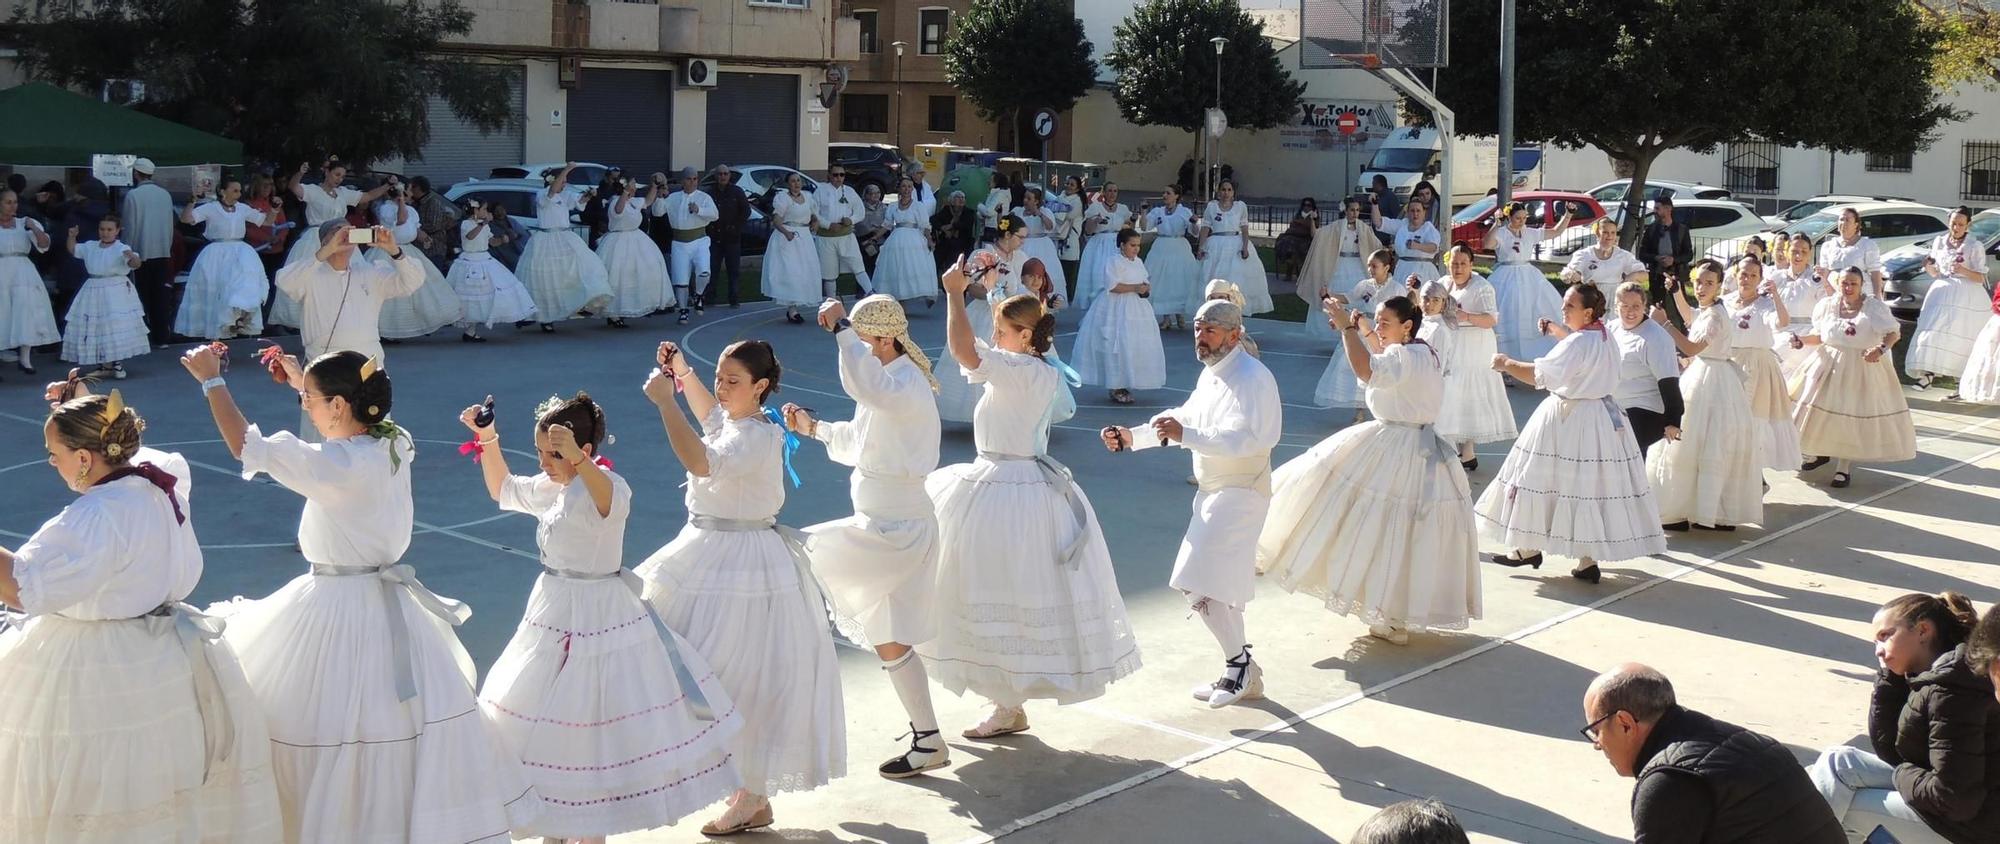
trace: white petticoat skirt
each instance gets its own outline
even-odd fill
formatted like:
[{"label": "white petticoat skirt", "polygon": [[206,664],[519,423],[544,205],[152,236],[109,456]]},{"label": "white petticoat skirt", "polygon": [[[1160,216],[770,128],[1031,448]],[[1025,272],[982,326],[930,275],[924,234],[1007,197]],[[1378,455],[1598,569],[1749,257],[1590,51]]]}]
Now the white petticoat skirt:
[{"label": "white petticoat skirt", "polygon": [[682,632],[719,678],[742,719],[742,729],[729,744],[745,789],[764,795],[813,789],[846,774],[846,736],[840,678],[829,623],[815,585],[801,584],[798,567],[785,541],[774,530],[730,531],[704,529],[689,525],[636,569],[647,582],[647,599],[670,628]]},{"label": "white petticoat skirt", "polygon": [[575,318],[581,312],[597,315],[609,307],[613,296],[606,267],[601,259],[588,248],[584,240],[568,229],[554,230],[536,229],[529,238],[517,266],[517,274],[533,299],[540,322],[551,323]]},{"label": "white petticoat skirt", "polygon": [[[446,326],[460,323],[464,317],[464,307],[462,301],[445,276],[423,252],[405,245],[402,251],[403,260],[415,262],[422,267],[425,281],[411,295],[384,300],[377,328],[382,338],[409,339],[427,336]],[[385,262],[391,260],[385,252],[370,247],[368,257]]]},{"label": "white petticoat skirt", "polygon": [[490,327],[497,322],[503,325],[535,318],[536,312],[533,300],[515,275],[487,252],[464,252],[454,261],[446,280],[460,298],[465,324],[479,324]]},{"label": "white petticoat skirt", "polygon": [[1556,338],[1541,333],[1538,321],[1543,318],[1562,325],[1562,297],[1538,270],[1528,263],[1503,263],[1496,268],[1489,279],[1496,291],[1498,323],[1495,327],[1499,351],[1518,361],[1529,362],[1549,354],[1555,346]]},{"label": "white petticoat skirt", "polygon": [[[1359,379],[1349,363],[1341,338],[1336,338],[1331,356],[1315,388],[1314,405],[1325,408],[1365,408],[1365,386]],[[1308,322],[1314,322],[1309,314]]]},{"label": "white petticoat skirt", "polygon": [[1077,284],[1072,300],[1073,306],[1086,308],[1107,289],[1111,261],[1120,256],[1116,245],[1117,229],[1104,229],[1086,238],[1079,264]]},{"label": "white petticoat skirt", "polygon": [[1991,314],[1991,298],[1981,284],[1966,279],[1938,279],[1928,289],[1904,363],[1904,371],[1914,377],[1926,373],[1958,378],[1964,371],[1976,339]]},{"label": "white petticoat skirt", "polygon": [[1733,364],[1696,356],[1678,380],[1685,407],[1678,440],[1662,440],[1651,447],[1646,456],[1646,467],[1664,523],[1687,521],[1710,526],[1730,526],[1762,522],[1762,470],[1755,419],[1751,413],[1749,395]]},{"label": "white petticoat skirt", "polygon": [[196,650],[212,667],[231,728],[231,752],[210,770],[204,721],[197,704],[193,666],[169,616],[90,622],[45,614],[0,635],[0,672],[8,686],[0,700],[0,841],[75,844],[126,844],[130,842],[203,842],[207,844],[263,844],[283,839],[270,763],[271,744],[234,652],[218,641]]},{"label": "white petticoat skirt", "polygon": [[1749,404],[1758,441],[1758,454],[1762,467],[1784,472],[1796,472],[1803,461],[1798,432],[1792,420],[1792,406],[1778,354],[1769,348],[1738,347],[1731,351],[1731,358],[1740,368],[1749,398]]},{"label": "white petticoat skirt", "polygon": [[55,319],[47,289],[31,261],[25,256],[0,256],[0,349],[14,350],[21,346],[38,346],[59,342],[62,338]]},{"label": "white petticoat skirt", "polygon": [[1245,300],[1244,312],[1246,316],[1268,312],[1274,309],[1268,285],[1268,277],[1255,246],[1251,246],[1248,257],[1241,256],[1241,236],[1237,234],[1214,234],[1209,237],[1202,266],[1203,288],[1209,280],[1226,279],[1237,285]]},{"label": "white petticoat skirt", "polygon": [[1144,262],[1149,277],[1151,302],[1155,315],[1160,317],[1177,316],[1191,317],[1197,310],[1207,281],[1201,277],[1202,264],[1193,257],[1193,250],[1185,237],[1158,236],[1153,240]]},{"label": "white petticoat skirt", "polygon": [[890,643],[913,645],[930,640],[936,633],[935,593],[938,558],[938,530],[935,518],[880,519],[860,513],[804,529],[814,567],[826,587],[829,599],[841,617],[853,621],[870,647]]},{"label": "white petticoat skirt", "polygon": [[636,318],[646,316],[674,302],[669,271],[665,257],[647,233],[635,230],[608,232],[600,237],[596,253],[605,268],[612,297],[602,315],[614,318]]},{"label": "white petticoat skirt", "polygon": [[1425,283],[1441,278],[1442,274],[1434,261],[1403,256],[1399,256],[1398,262],[1392,276],[1393,280],[1400,282],[1413,274]]},{"label": "white petticoat skirt", "polygon": [[[1326,290],[1329,294],[1351,297],[1354,289],[1367,275],[1364,257],[1350,257],[1340,256],[1337,261]],[[1325,315],[1316,291],[1301,291],[1300,296],[1307,306],[1306,323],[1308,337],[1318,340],[1338,341],[1339,333],[1334,330]],[[1392,276],[1391,281],[1400,285],[1399,276]],[[1389,297],[1381,293],[1377,293],[1378,300]],[[1393,295],[1403,295],[1399,292]],[[1372,312],[1366,315],[1372,317]]]},{"label": "white petticoat skirt", "polygon": [[244,336],[256,336],[262,332],[262,306],[270,289],[263,265],[254,250],[243,241],[218,241],[208,243],[200,252],[191,268],[174,324],[174,333],[213,340]]},{"label": "white petticoat skirt", "polygon": [[[228,618],[225,638],[237,652],[269,731],[286,841],[304,844],[388,844],[415,841],[507,841],[511,829],[526,827],[544,808],[521,764],[480,710],[473,690],[474,667],[451,625],[422,607],[404,586],[385,587],[379,576],[316,576],[307,573],[262,600],[235,599],[209,609]],[[398,700],[398,653],[407,654],[418,696],[408,701]],[[405,643],[391,635],[390,611],[400,614],[409,635]]]},{"label": "white petticoat skirt", "polygon": [[763,257],[759,280],[762,293],[771,300],[790,306],[815,306],[823,300],[818,251],[813,235],[803,227],[795,227],[795,237],[789,240],[781,233],[773,230]]},{"label": "white petticoat skirt", "polygon": [[1166,380],[1164,352],[1156,317],[1149,300],[1134,293],[1105,293],[1092,305],[1079,326],[1071,360],[1084,383],[1114,389],[1152,390],[1165,386]]},{"label": "white petticoat skirt", "polygon": [[[926,482],[939,521],[938,635],[917,648],[935,682],[958,695],[971,692],[1002,704],[1015,705],[1030,699],[1052,699],[1063,705],[1100,697],[1107,685],[1140,668],[1141,659],[1101,530],[1080,488],[1075,490],[1086,518],[1080,526],[1063,490],[1048,482],[1035,461],[982,459],[940,468]],[[1079,537],[1083,533],[1074,568],[1061,562],[1062,551]]]},{"label": "white petticoat skirt", "polygon": [[1258,566],[1286,590],[1320,597],[1334,613],[1350,614],[1369,624],[1392,624],[1411,629],[1461,629],[1482,613],[1478,542],[1468,481],[1451,448],[1427,428],[1376,421],[1340,430],[1273,472],[1273,500],[1258,543]]},{"label": "white petticoat skirt", "polygon": [[742,721],[721,682],[696,650],[676,633],[667,632],[708,707],[700,711],[676,678],[662,634],[646,604],[623,578],[577,579],[544,573],[538,578],[517,631],[487,675],[479,703],[527,771],[546,807],[535,820],[514,830],[517,835],[580,838],[637,831],[670,824],[729,795],[740,783],[728,751]]},{"label": "white petticoat skirt", "polygon": [[[934,258],[924,234],[916,228],[898,227],[886,239],[878,256],[875,271],[871,277],[873,292],[892,296],[900,301],[940,295],[938,275]],[[1063,274],[1059,263],[1050,263],[1050,274],[1060,285]],[[1031,243],[1038,240],[1048,245],[1048,254],[1053,255],[1052,244],[1045,238],[1030,238]]]},{"label": "white petticoat skirt", "polygon": [[69,305],[61,359],[83,365],[106,364],[143,355],[151,350],[143,307],[129,277],[89,278]]},{"label": "white petticoat skirt", "polygon": [[1800,446],[1803,454],[1864,462],[1892,462],[1913,459],[1916,454],[1914,425],[1901,387],[1887,353],[1872,363],[1865,361],[1862,350],[1820,345],[1790,381],[1794,405],[1793,418],[1800,433]]},{"label": "white petticoat skirt", "polygon": [[1601,561],[1628,560],[1666,551],[1657,502],[1651,489],[1643,456],[1621,410],[1607,399],[1567,400],[1552,394],[1544,399],[1530,418],[1496,476],[1479,497],[1474,508],[1482,536],[1513,549],[1540,551]]},{"label": "white petticoat skirt", "polygon": [[1453,443],[1498,441],[1515,437],[1518,432],[1501,374],[1492,369],[1491,362],[1497,348],[1495,331],[1460,323],[1454,330],[1446,367],[1444,399],[1436,426],[1440,436]]},{"label": "white petticoat skirt", "polygon": [[2000,404],[2000,315],[1993,315],[1988,318],[1975,341],[1966,370],[1959,380],[1959,394],[1964,401],[1984,404]]}]

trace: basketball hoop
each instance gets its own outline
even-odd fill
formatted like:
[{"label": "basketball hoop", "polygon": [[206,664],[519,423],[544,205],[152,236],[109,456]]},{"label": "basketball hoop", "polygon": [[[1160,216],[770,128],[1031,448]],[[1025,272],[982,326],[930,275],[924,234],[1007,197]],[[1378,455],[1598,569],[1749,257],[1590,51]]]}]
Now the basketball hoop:
[{"label": "basketball hoop", "polygon": [[1380,69],[1382,65],[1381,59],[1378,53],[1368,52],[1370,53],[1334,53],[1330,56],[1335,59],[1363,69],[1372,70]]}]

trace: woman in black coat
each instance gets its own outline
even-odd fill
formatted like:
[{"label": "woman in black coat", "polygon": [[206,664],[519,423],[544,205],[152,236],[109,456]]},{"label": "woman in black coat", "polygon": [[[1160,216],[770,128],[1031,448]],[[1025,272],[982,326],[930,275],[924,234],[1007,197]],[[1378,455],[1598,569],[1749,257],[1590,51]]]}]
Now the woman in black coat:
[{"label": "woman in black coat", "polygon": [[1963,595],[1947,592],[1936,596],[1909,593],[1885,604],[1873,618],[1875,652],[1881,669],[1873,691],[1867,729],[1874,752],[1844,746],[1825,751],[1811,769],[1812,778],[1841,819],[1851,841],[1859,841],[1880,825],[1903,843],[1989,844],[2000,840],[2000,711],[1990,679],[1967,662],[1965,641],[1979,618],[1971,602]]}]

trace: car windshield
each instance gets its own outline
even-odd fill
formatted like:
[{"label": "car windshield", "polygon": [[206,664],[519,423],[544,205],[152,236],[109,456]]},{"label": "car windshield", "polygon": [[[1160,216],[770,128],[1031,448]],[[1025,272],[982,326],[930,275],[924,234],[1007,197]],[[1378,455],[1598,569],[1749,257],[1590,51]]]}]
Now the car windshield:
[{"label": "car windshield", "polygon": [[1829,207],[1835,203],[1828,201],[1809,201],[1796,204],[1782,213],[1779,217],[1789,222],[1801,220]]},{"label": "car windshield", "polygon": [[1493,209],[1497,201],[1497,197],[1493,195],[1488,195],[1454,214],[1452,220],[1455,225],[1462,225],[1476,221]]},{"label": "car windshield", "polygon": [[1970,227],[1970,237],[1981,243],[1986,243],[1992,240],[1996,235],[2000,235],[2000,215],[1985,215],[1974,218]]},{"label": "car windshield", "polygon": [[1379,172],[1414,173],[1424,172],[1435,153],[1432,149],[1401,147],[1385,147],[1377,150],[1367,167],[1368,170]]},{"label": "car windshield", "polygon": [[1818,213],[1794,223],[1781,229],[1779,233],[1788,235],[1803,234],[1816,241],[1822,236],[1831,231],[1838,225],[1840,217],[1836,214]]}]

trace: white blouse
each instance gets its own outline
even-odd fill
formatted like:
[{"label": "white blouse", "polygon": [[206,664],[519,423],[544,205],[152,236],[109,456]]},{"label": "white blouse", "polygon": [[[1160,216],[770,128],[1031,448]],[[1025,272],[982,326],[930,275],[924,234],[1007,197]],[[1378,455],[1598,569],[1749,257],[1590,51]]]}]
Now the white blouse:
[{"label": "white blouse", "polygon": [[394,201],[383,201],[376,205],[376,218],[379,225],[390,230],[396,242],[400,245],[407,245],[414,242],[421,226],[420,216],[416,208],[405,205],[402,209],[402,222],[398,222],[399,209]]},{"label": "white blouse", "polygon": [[127,278],[132,271],[127,261],[127,254],[137,254],[128,246],[118,240],[107,246],[97,240],[77,245],[76,256],[83,264],[88,275],[93,278]]},{"label": "white blouse", "polygon": [[974,411],[975,446],[979,451],[1018,456],[1033,456],[1045,450],[1049,406],[1056,400],[1061,378],[1054,366],[1030,354],[1017,353],[990,346],[983,340],[976,340],[976,349],[980,363],[977,368],[962,370],[970,383],[987,385]]},{"label": "white blouse", "polygon": [[1604,333],[1596,329],[1575,330],[1562,339],[1549,354],[1536,359],[1533,363],[1536,386],[1564,399],[1579,400],[1599,399],[1613,394],[1619,382],[1618,349]]},{"label": "white blouse", "polygon": [[780,192],[773,201],[774,215],[782,224],[800,234],[811,234],[804,230],[812,219],[814,206],[811,195],[804,195],[795,201],[788,192]]},{"label": "white blouse", "polygon": [[708,477],[687,476],[685,503],[688,513],[726,519],[761,520],[775,518],[786,500],[783,482],[783,431],[759,413],[740,419],[729,420],[718,402],[701,421],[702,439],[707,453]]},{"label": "white blouse", "polygon": [[219,200],[198,205],[189,215],[196,225],[205,224],[204,237],[210,242],[239,241],[243,239],[246,227],[251,224],[260,223],[267,217],[266,213],[240,202],[231,207],[225,207]]},{"label": "white blouse", "polygon": [[307,227],[315,227],[330,221],[347,217],[348,209],[361,203],[364,192],[345,186],[337,187],[331,195],[324,189],[324,185],[315,185],[303,188]]},{"label": "white blouse", "polygon": [[1776,332],[1784,328],[1778,322],[1776,304],[1768,297],[1758,296],[1746,305],[1740,305],[1733,298],[1726,301],[1728,313],[1735,322],[1735,335],[1732,348],[1739,349],[1758,348],[1769,349],[1774,346]]},{"label": "white blouse", "polygon": [[1647,272],[1647,268],[1630,251],[1615,246],[1609,256],[1601,255],[1597,246],[1593,244],[1574,253],[1565,268],[1564,273],[1576,272],[1585,281],[1607,291],[1613,290],[1631,274]]},{"label": "white blouse", "polygon": [[1369,411],[1375,418],[1391,422],[1429,424],[1435,421],[1441,409],[1444,389],[1442,353],[1427,344],[1398,344],[1370,357],[1371,376],[1366,383],[1365,400]]},{"label": "white blouse", "polygon": [[1526,226],[1518,236],[1510,228],[1503,226],[1494,233],[1496,258],[1499,264],[1524,264],[1529,262],[1534,254],[1534,247],[1547,237],[1545,228]]},{"label": "white blouse", "polygon": [[1725,305],[1719,302],[1698,310],[1689,329],[1690,340],[1707,344],[1697,357],[1712,361],[1727,360],[1736,343],[1735,323]]},{"label": "white blouse", "polygon": [[[397,563],[409,546],[413,524],[413,503],[410,482],[415,454],[411,439],[382,440],[366,434],[311,444],[284,430],[266,437],[254,423],[246,431],[242,453],[243,479],[252,479],[260,472],[307,499],[298,531],[299,548],[308,562],[335,565],[381,565]],[[392,466],[392,451],[400,458],[400,466]]]},{"label": "white blouse", "polygon": [[[1494,314],[1497,310],[1497,293],[1489,281],[1475,273],[1471,275],[1466,284],[1462,287],[1451,281],[1450,293],[1461,311],[1479,315]],[[1490,327],[1474,326],[1461,321],[1456,328],[1461,331],[1470,330],[1493,331]]]},{"label": "white blouse", "polygon": [[1880,298],[1864,296],[1860,312],[1844,318],[1840,314],[1841,297],[1835,295],[1823,299],[1816,308],[1813,319],[1813,333],[1820,337],[1823,344],[1850,350],[1865,350],[1878,344],[1891,332],[1900,331],[1900,325]]},{"label": "white blouse", "polygon": [[1872,239],[1865,236],[1860,237],[1852,244],[1844,243],[1842,238],[1837,235],[1822,242],[1815,265],[1826,268],[1833,277],[1851,266],[1857,266],[1867,273],[1880,272],[1882,268],[1880,251]]},{"label": "white blouse", "polygon": [[1203,215],[1202,225],[1209,230],[1210,235],[1235,235],[1241,233],[1247,223],[1248,207],[1240,201],[1233,202],[1229,209],[1223,209],[1219,201],[1212,200],[1206,205]]},{"label": "white blouse", "polygon": [[1178,205],[1170,211],[1164,207],[1150,209],[1147,213],[1145,219],[1146,228],[1155,232],[1161,237],[1185,237],[1192,225],[1193,216],[1191,210],[1184,205]]},{"label": "white blouse", "polygon": [[1093,201],[1086,210],[1085,215],[1086,220],[1097,219],[1098,224],[1092,236],[1113,236],[1130,222],[1133,215],[1129,208],[1123,203],[1116,204],[1114,208],[1107,208],[1099,201]]},{"label": "white blouse", "polygon": [[[919,232],[925,232],[930,230],[928,207],[913,200],[907,208],[897,205],[886,206],[883,217],[883,224],[888,227],[913,229]],[[1037,223],[1036,219],[1030,219],[1027,224],[1032,233]]]},{"label": "white blouse", "polygon": [[1436,255],[1423,253],[1409,248],[1408,244],[1413,241],[1417,241],[1433,245],[1439,244],[1440,239],[1437,228],[1428,220],[1421,226],[1414,229],[1409,228],[1408,219],[1400,218],[1388,223],[1384,231],[1390,235],[1391,245],[1400,259],[1432,262],[1436,261]]},{"label": "white blouse", "polygon": [[1955,269],[1968,268],[1984,275],[1987,271],[1987,259],[1981,243],[1970,234],[1956,245],[1951,244],[1949,232],[1935,237],[1929,247],[1930,258],[1938,265],[1941,276],[1960,281],[1972,281],[1961,276],[1955,276]]},{"label": "white blouse", "polygon": [[1451,362],[1454,349],[1454,329],[1440,317],[1426,314],[1418,332],[1418,338],[1431,346],[1437,353],[1440,363],[1440,373],[1447,376],[1451,375]]},{"label": "white blouse", "polygon": [[1818,303],[1827,296],[1826,287],[1813,273],[1809,266],[1802,275],[1794,275],[1788,268],[1775,271],[1770,277],[1778,293],[1782,297],[1793,325],[1809,324]]},{"label": "white blouse", "polygon": [[608,515],[601,515],[587,487],[579,477],[565,486],[552,481],[545,473],[532,476],[510,476],[502,483],[499,508],[537,517],[536,537],[542,563],[549,568],[589,574],[610,574],[622,568],[623,537],[630,510],[631,490],[624,478],[605,470],[612,484],[611,503]]},{"label": "white blouse", "polygon": [[33,236],[35,232],[42,231],[39,225],[23,217],[16,217],[11,226],[0,226],[0,259],[25,256],[32,252],[48,252],[47,247],[38,245]]},{"label": "white blouse", "polygon": [[[493,221],[488,221],[484,223],[468,218],[459,223],[462,251],[466,253],[488,253],[493,235]],[[474,234],[474,228],[478,228],[478,232]]]},{"label": "white blouse", "polygon": [[570,213],[576,203],[576,198],[566,190],[557,191],[553,197],[545,189],[535,194],[536,224],[537,229],[556,231],[567,231],[570,227]]},{"label": "white blouse", "polygon": [[1658,381],[1679,377],[1680,373],[1675,345],[1664,327],[1649,319],[1641,319],[1637,327],[1628,329],[1618,320],[1609,321],[1607,329],[1618,356],[1617,385],[1613,394],[1615,400],[1621,408],[1648,410],[1658,414],[1666,412]]},{"label": "white blouse", "polygon": [[[31,616],[50,614],[81,620],[137,618],[168,602],[182,600],[193,590],[203,571],[203,556],[194,533],[189,498],[191,480],[188,463],[178,454],[142,448],[133,455],[132,463],[150,463],[176,478],[173,499],[144,477],[129,476],[93,486],[44,524],[16,551],[13,574],[19,584],[21,609]],[[174,509],[176,499],[187,522],[177,521]]]},{"label": "white blouse", "polygon": [[922,481],[936,468],[940,457],[940,420],[929,380],[906,355],[883,366],[872,354],[870,346],[850,327],[835,336],[839,349],[839,374],[842,387],[857,402],[854,418],[848,421],[819,421],[814,436],[826,445],[829,460],[854,467],[849,486],[857,511],[879,515],[890,505],[901,503],[901,497],[875,490],[872,478],[884,478],[916,486],[920,498]]},{"label": "white blouse", "polygon": [[[644,201],[635,197],[627,198],[621,196],[612,198],[607,204],[607,232],[626,232],[638,230],[645,214]],[[622,200],[624,208],[622,213],[617,210]]]}]

